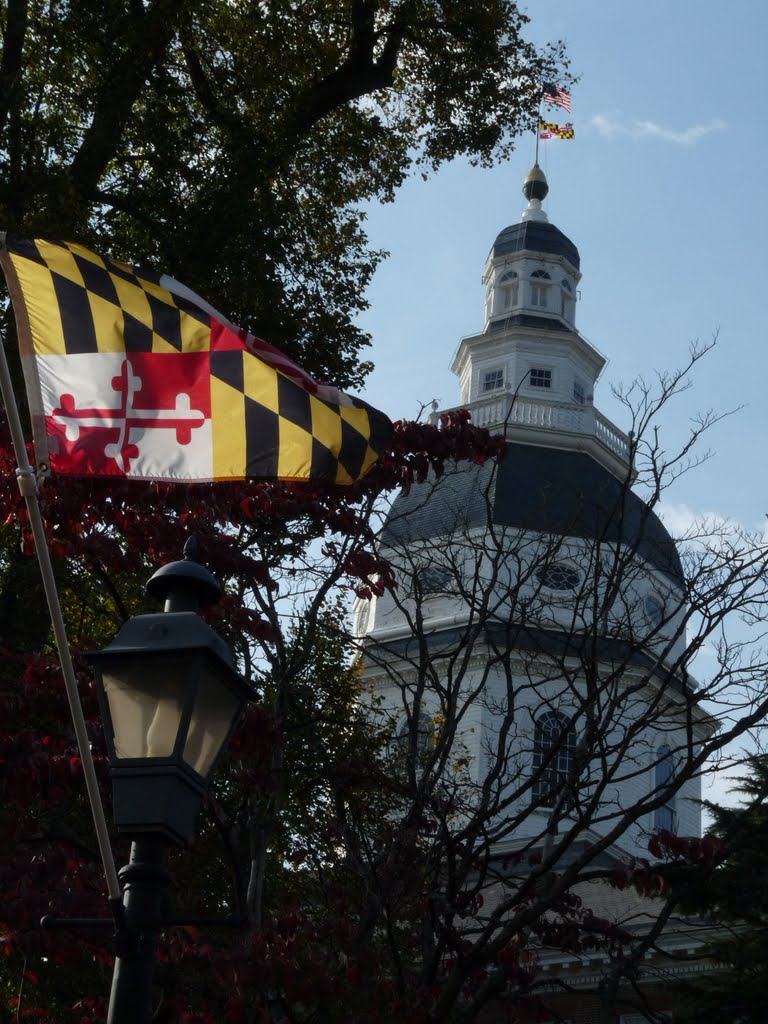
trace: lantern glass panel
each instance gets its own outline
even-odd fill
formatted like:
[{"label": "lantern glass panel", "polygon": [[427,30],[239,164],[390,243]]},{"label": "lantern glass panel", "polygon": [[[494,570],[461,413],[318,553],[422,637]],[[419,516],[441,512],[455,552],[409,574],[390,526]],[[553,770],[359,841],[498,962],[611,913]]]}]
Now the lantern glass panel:
[{"label": "lantern glass panel", "polygon": [[201,776],[206,778],[226,741],[232,726],[240,713],[242,702],[217,676],[215,672],[206,667],[201,670],[198,689],[183,753],[183,760]]},{"label": "lantern glass panel", "polygon": [[173,754],[182,713],[184,697],[190,674],[189,660],[179,659],[144,660],[139,659],[119,665],[117,672],[112,666],[105,666],[102,674],[104,690],[108,702],[114,737],[115,755],[118,759],[168,757]]}]

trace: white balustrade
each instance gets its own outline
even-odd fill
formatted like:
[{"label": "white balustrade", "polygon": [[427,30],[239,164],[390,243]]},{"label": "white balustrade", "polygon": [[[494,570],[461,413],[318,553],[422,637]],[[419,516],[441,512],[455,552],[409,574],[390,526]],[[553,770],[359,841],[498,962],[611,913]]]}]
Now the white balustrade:
[{"label": "white balustrade", "polygon": [[626,434],[621,431],[609,420],[597,411],[595,412],[596,428],[596,434],[599,440],[608,447],[623,457],[627,457],[629,452],[629,440]]},{"label": "white balustrade", "polygon": [[[490,396],[464,406],[470,411],[473,425],[485,428],[503,428],[505,424],[591,436],[623,460],[629,457],[629,439],[618,427],[591,406],[572,403],[541,401],[506,394]],[[440,413],[435,411],[429,418],[432,423],[438,422]]]}]

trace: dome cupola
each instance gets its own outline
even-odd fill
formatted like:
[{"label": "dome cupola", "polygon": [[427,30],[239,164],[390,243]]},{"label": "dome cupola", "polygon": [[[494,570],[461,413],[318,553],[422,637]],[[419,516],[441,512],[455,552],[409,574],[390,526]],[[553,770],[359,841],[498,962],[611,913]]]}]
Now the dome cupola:
[{"label": "dome cupola", "polygon": [[502,229],[494,241],[485,266],[486,316],[483,330],[461,341],[451,366],[461,384],[461,404],[470,408],[475,423],[493,430],[504,429],[508,440],[588,452],[620,480],[626,476],[629,453],[628,439],[593,407],[594,388],[606,362],[604,356],[575,329],[575,309],[581,277],[579,250],[559,228],[550,223],[541,204],[550,191],[546,176],[536,163],[526,177],[522,188],[528,202],[519,222]]},{"label": "dome cupola", "polygon": [[[355,634],[360,637],[366,684],[378,715],[389,716],[395,737],[438,734],[448,721],[470,805],[495,793],[487,831],[504,839],[493,846],[494,856],[507,857],[509,840],[520,850],[560,843],[557,824],[562,817],[571,836],[583,829],[585,849],[609,838],[624,809],[659,791],[675,771],[671,749],[687,750],[711,726],[693,708],[691,679],[682,667],[688,611],[685,573],[673,539],[650,505],[632,490],[635,441],[599,411],[592,396],[606,359],[574,326],[580,264],[577,246],[549,220],[542,206],[550,189],[541,168],[534,164],[522,187],[528,203],[519,221],[497,234],[486,263],[487,305],[483,329],[461,340],[451,365],[462,387],[458,408],[467,409],[474,425],[505,436],[505,454],[499,464],[458,462],[396,497],[379,539],[381,551],[398,576],[399,589],[355,604]],[[688,835],[699,834],[699,781],[690,779],[686,788],[630,825],[620,837],[622,848],[633,855],[646,850],[649,828],[669,828]],[[615,772],[603,783],[605,739],[615,736]],[[435,772],[441,786],[449,763],[452,787],[460,769],[446,759]],[[572,814],[579,785],[588,797]],[[648,705],[656,708],[655,717],[643,720]],[[435,401],[431,421],[442,415]]]},{"label": "dome cupola", "polygon": [[577,248],[563,232],[549,222],[541,203],[549,192],[548,182],[540,166],[536,163],[525,178],[523,192],[529,202],[519,222],[504,229],[496,238],[486,264],[486,331],[492,331],[507,322],[525,323],[524,318],[536,317],[540,321],[550,321],[572,329],[575,325],[576,288],[580,279],[580,260]]}]

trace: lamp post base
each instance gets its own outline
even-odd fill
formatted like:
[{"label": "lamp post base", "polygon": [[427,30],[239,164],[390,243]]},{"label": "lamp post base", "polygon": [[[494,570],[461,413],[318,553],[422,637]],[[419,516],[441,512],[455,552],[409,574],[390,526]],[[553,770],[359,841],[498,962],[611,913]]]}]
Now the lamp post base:
[{"label": "lamp post base", "polygon": [[132,842],[130,862],[118,873],[123,885],[124,928],[117,934],[117,946],[107,1024],[150,1024],[152,1017],[152,978],[154,966],[154,952],[161,919],[162,895],[170,880],[163,865],[165,849],[165,842],[158,837],[148,836]]}]

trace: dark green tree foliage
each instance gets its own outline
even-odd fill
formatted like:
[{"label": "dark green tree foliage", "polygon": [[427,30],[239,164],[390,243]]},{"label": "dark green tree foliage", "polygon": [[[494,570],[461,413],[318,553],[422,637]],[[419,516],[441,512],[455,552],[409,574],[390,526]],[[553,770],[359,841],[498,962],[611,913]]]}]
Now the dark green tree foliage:
[{"label": "dark green tree foliage", "polygon": [[706,1024],[764,1024],[768,1010],[768,817],[768,757],[758,755],[749,762],[750,774],[734,788],[741,798],[738,807],[725,807],[708,802],[704,804],[714,819],[713,833],[722,841],[721,861],[714,870],[696,868],[681,889],[681,906],[684,911],[702,916],[716,926],[721,937],[706,948],[705,953],[715,964],[689,991],[697,1007],[688,1019]]},{"label": "dark green tree foliage", "polygon": [[0,228],[79,240],[123,259],[153,263],[192,286],[233,319],[295,355],[314,373],[343,387],[361,383],[369,366],[358,358],[367,339],[353,319],[366,305],[364,290],[383,253],[369,250],[360,205],[371,198],[389,201],[415,163],[426,172],[459,155],[487,164],[508,156],[517,135],[534,126],[540,81],[563,76],[560,46],[540,50],[522,39],[527,17],[509,0],[151,0],[8,0],[0,5],[4,47],[0,63]]}]

